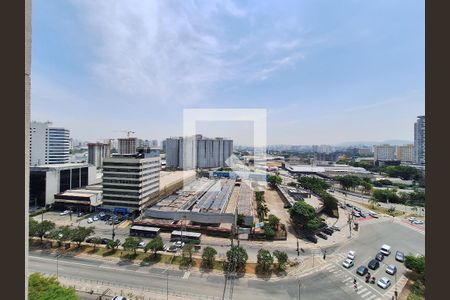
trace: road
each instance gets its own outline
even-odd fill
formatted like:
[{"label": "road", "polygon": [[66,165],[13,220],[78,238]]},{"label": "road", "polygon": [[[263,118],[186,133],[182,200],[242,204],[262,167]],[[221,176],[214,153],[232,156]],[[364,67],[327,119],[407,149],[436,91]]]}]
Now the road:
[{"label": "road", "polygon": [[[382,290],[378,287],[364,283],[354,272],[360,263],[365,263],[377,253],[382,244],[388,244],[392,246],[392,251],[401,250],[406,253],[425,254],[425,247],[424,234],[411,229],[404,225],[384,220],[372,220],[373,224],[361,222],[359,237],[337,250],[344,255],[349,249],[357,252],[355,267],[347,271],[340,266],[341,262],[325,264],[325,268],[300,279],[301,285],[301,299],[382,299],[386,295],[393,292],[392,288],[387,291]],[[97,260],[90,260],[73,257],[60,257],[58,264],[59,275],[86,281],[98,281],[109,282],[117,286],[125,285],[134,287],[137,291],[142,288],[159,289],[165,289],[167,282],[167,272],[169,276],[169,292],[181,292],[207,296],[221,299],[224,286],[224,276],[193,272],[188,274],[181,270],[169,270],[148,266],[138,266],[127,264],[120,264]],[[279,279],[275,281],[267,281],[260,279],[241,278],[236,280],[233,295],[233,299],[298,299],[298,279],[293,277]],[[41,272],[54,275],[56,271],[56,261],[54,256],[32,252],[29,257],[29,271],[34,272]],[[352,281],[355,276],[358,280],[359,290],[353,291]],[[386,275],[383,266],[375,273],[377,278],[382,274]],[[393,254],[385,259],[387,263],[393,263]],[[404,268],[397,263],[399,269],[398,280]],[[393,276],[389,277],[394,280]]]}]

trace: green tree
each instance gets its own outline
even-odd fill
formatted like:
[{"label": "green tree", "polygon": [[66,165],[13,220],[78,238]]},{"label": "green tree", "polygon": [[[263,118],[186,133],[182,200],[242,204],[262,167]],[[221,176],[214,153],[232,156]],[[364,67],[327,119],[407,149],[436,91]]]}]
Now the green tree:
[{"label": "green tree", "polygon": [[208,246],[203,249],[202,258],[202,264],[204,268],[212,269],[214,265],[215,259],[216,254],[217,256],[217,251],[213,248]]},{"label": "green tree", "polygon": [[380,202],[382,202],[387,203],[385,202],[394,203],[399,203],[400,201],[400,199],[398,195],[397,196],[397,191],[394,189],[375,189],[372,194],[374,198],[378,200]]},{"label": "green tree", "polygon": [[78,300],[79,298],[76,294],[75,289],[71,288],[62,287],[55,277],[46,277],[39,273],[32,273],[28,278],[28,300],[49,300],[53,299],[64,300]]},{"label": "green tree", "polygon": [[405,256],[405,267],[415,272],[420,275],[425,273],[425,256],[419,256],[417,257],[412,255],[409,255]]},{"label": "green tree", "polygon": [[37,235],[38,225],[39,227],[39,222],[33,219],[34,218],[29,218],[29,236],[35,236]]},{"label": "green tree", "polygon": [[273,258],[269,251],[264,249],[260,249],[257,254],[257,270],[258,268],[259,272],[264,273],[264,274],[269,272],[271,267],[273,263]]},{"label": "green tree", "polygon": [[277,250],[276,249],[273,253],[273,256],[277,258],[278,266],[279,267],[277,267],[279,271],[284,271],[288,260],[288,256],[286,252],[281,251]]},{"label": "green tree", "polygon": [[274,188],[277,184],[281,184],[282,182],[282,178],[279,176],[269,175],[267,178],[267,180],[269,184],[270,187]]},{"label": "green tree", "polygon": [[291,218],[294,223],[302,226],[307,229],[309,229],[308,226],[308,222],[310,226],[311,225],[316,223],[317,218],[315,210],[312,206],[308,204],[303,201],[298,201],[289,209],[289,213]]},{"label": "green tree", "polygon": [[47,232],[49,232],[55,228],[55,223],[48,220],[45,220],[37,224],[33,224],[35,225],[34,232],[36,236],[40,237],[42,243],[43,237]]},{"label": "green tree", "polygon": [[260,220],[264,220],[267,215],[268,211],[269,211],[268,207],[260,202],[257,205],[257,213],[258,217]]},{"label": "green tree", "polygon": [[76,243],[77,243],[77,247],[80,247],[82,242],[84,242],[84,241],[86,238],[94,233],[94,227],[84,227],[78,226],[78,227],[72,230],[70,236],[71,240]]},{"label": "green tree", "polygon": [[268,223],[266,221],[264,227],[264,232],[267,239],[273,239],[275,237],[276,233],[275,229]]},{"label": "green tree", "polygon": [[241,214],[238,214],[237,217],[237,221],[236,221],[238,226],[240,226],[244,225],[245,219],[245,215]]},{"label": "green tree", "polygon": [[108,241],[107,246],[107,248],[115,251],[116,250],[117,250],[121,243],[120,240],[116,239],[117,240],[112,240]]},{"label": "green tree", "polygon": [[96,246],[102,242],[102,239],[99,237],[93,237],[92,239],[92,243],[94,246],[94,251],[96,248]]},{"label": "green tree", "polygon": [[145,245],[144,250],[146,254],[148,250],[154,251],[153,252],[153,256],[156,257],[157,251],[159,251],[163,250],[164,246],[164,244],[162,238],[159,236],[157,236],[148,243]]},{"label": "green tree", "polygon": [[68,241],[72,238],[71,237],[73,229],[69,226],[61,226],[51,231],[49,235],[49,238],[53,239],[57,241],[58,241],[58,247],[61,247],[61,244],[66,241]]},{"label": "green tree", "polygon": [[372,191],[373,187],[373,186],[370,182],[364,181],[362,181],[361,184],[363,193],[368,194]]},{"label": "green tree", "polygon": [[129,236],[131,237],[127,237],[125,241],[122,246],[123,246],[124,250],[129,251],[133,251],[135,255],[136,253],[136,251],[139,246],[139,244],[142,240],[141,238],[135,237]]},{"label": "green tree", "polygon": [[182,250],[182,264],[185,265],[190,265],[192,262],[193,249],[193,245],[192,243],[189,243],[185,244]]},{"label": "green tree", "polygon": [[227,259],[226,263],[224,265],[226,269],[227,270],[233,272],[233,271],[240,272],[244,272],[245,270],[246,263],[248,259],[248,255],[245,249],[239,246],[234,246],[226,253]]},{"label": "green tree", "polygon": [[279,224],[280,220],[279,218],[272,214],[271,213],[268,217],[268,223],[274,228],[278,229]]},{"label": "green tree", "polygon": [[378,203],[379,202],[378,199],[376,199],[373,195],[368,201],[371,205],[372,208],[374,208]]}]

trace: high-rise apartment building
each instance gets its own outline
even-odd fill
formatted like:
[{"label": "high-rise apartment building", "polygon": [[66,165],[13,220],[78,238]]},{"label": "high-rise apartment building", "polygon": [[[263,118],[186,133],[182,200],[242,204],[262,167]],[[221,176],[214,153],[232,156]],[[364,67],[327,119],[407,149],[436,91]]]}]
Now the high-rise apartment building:
[{"label": "high-rise apartment building", "polygon": [[151,203],[150,201],[159,192],[160,172],[160,153],[159,149],[153,149],[145,147],[138,149],[138,153],[130,154],[118,154],[103,160],[103,207],[108,208],[124,208],[130,211],[140,211]]},{"label": "high-rise apartment building", "polygon": [[424,165],[425,163],[425,116],[418,116],[417,119],[416,123],[414,125],[414,147],[415,161],[417,164],[421,164]]},{"label": "high-rise apartment building", "polygon": [[185,170],[200,168],[214,168],[227,166],[226,161],[233,153],[233,141],[228,139],[218,138],[206,138],[201,135],[196,135],[191,137],[179,137],[166,139],[165,143],[166,159],[166,168],[173,169],[187,169]]},{"label": "high-rise apartment building", "polygon": [[410,163],[414,162],[414,145],[412,144],[406,144],[408,145],[397,146],[397,160],[399,160],[402,162],[406,162]]},{"label": "high-rise apartment building", "polygon": [[30,127],[30,138],[29,142],[30,158],[30,166],[49,164],[58,164],[69,163],[70,155],[70,131],[61,127],[52,127],[52,122],[31,122]]},{"label": "high-rise apartment building", "polygon": [[88,163],[96,166],[97,168],[101,168],[103,163],[103,159],[111,156],[111,144],[102,143],[96,142],[98,143],[88,143]]},{"label": "high-rise apartment building", "polygon": [[377,161],[390,161],[395,160],[395,146],[392,146],[388,144],[384,144],[380,145],[374,146],[374,160]]},{"label": "high-rise apartment building", "polygon": [[138,148],[142,146],[142,140],[139,139],[135,137],[130,137],[132,138],[119,138],[118,141],[118,154],[135,154]]}]

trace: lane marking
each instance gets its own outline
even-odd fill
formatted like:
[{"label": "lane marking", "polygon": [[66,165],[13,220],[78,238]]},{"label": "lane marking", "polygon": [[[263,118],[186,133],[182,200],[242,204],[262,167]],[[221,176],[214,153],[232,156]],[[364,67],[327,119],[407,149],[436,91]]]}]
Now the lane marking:
[{"label": "lane marking", "polygon": [[368,290],[366,289],[368,288],[363,287],[362,289],[358,290],[357,294],[359,295],[360,294]]},{"label": "lane marking", "polygon": [[367,297],[369,294],[373,294],[371,293],[373,292],[369,291],[368,292],[360,296],[363,298]]}]

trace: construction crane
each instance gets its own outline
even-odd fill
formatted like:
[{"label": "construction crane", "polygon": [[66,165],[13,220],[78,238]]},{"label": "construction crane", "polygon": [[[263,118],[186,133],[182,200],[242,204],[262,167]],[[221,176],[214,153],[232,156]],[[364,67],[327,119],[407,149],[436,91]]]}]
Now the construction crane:
[{"label": "construction crane", "polygon": [[135,134],[135,132],[134,131],[120,130],[116,130],[116,132],[126,132],[127,134],[127,138],[131,138],[130,137],[131,134]]}]

